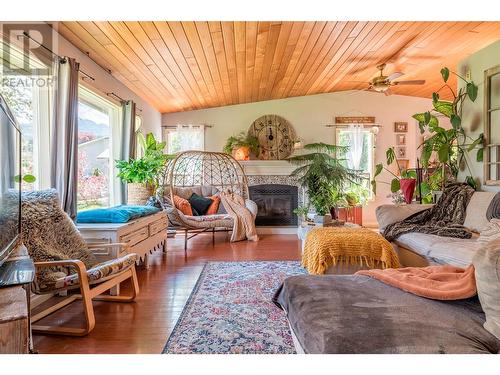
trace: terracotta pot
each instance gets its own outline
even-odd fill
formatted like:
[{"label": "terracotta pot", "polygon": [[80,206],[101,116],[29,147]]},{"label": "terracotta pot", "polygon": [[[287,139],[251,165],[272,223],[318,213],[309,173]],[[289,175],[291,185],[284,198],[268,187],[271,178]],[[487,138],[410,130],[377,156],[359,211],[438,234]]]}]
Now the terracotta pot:
[{"label": "terracotta pot", "polygon": [[145,205],[147,201],[153,194],[153,190],[151,186],[146,184],[138,183],[127,183],[127,205]]},{"label": "terracotta pot", "polygon": [[233,148],[232,155],[236,160],[241,161],[246,160],[250,160],[250,154],[251,152],[250,147],[246,146],[242,146],[234,149]]},{"label": "terracotta pot", "polygon": [[416,184],[416,179],[410,178],[406,179],[400,179],[400,188],[403,194],[406,203],[409,204],[412,202]]}]

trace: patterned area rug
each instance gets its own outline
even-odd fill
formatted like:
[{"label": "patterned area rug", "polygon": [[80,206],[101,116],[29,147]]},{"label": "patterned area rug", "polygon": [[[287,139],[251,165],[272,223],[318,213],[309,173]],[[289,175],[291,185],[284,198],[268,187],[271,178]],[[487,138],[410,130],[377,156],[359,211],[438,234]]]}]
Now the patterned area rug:
[{"label": "patterned area rug", "polygon": [[275,306],[270,299],[283,280],[289,276],[306,274],[297,261],[257,261],[255,262],[210,262],[206,264],[192,293],[163,351],[167,354],[210,353],[275,353],[283,354],[295,352],[289,327],[284,312]]}]

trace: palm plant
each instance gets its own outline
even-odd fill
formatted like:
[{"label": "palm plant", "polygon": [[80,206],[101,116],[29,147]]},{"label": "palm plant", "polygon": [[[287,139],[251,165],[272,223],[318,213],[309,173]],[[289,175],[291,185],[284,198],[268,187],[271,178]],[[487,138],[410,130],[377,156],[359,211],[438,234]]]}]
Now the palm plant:
[{"label": "palm plant", "polygon": [[305,150],[311,151],[310,153],[294,156],[287,159],[291,164],[299,166],[291,173],[291,177],[297,177],[300,184],[307,189],[310,202],[315,209],[317,214],[323,216],[328,213],[335,204],[346,188],[353,183],[357,184],[362,180],[358,172],[346,167],[345,153],[348,151],[348,147],[332,145],[323,143],[312,143],[304,146]]}]

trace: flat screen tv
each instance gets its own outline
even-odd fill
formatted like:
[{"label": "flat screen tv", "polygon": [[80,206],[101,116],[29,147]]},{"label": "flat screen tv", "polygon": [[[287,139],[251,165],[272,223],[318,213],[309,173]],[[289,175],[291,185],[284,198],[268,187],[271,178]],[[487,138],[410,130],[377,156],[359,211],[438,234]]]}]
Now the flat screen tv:
[{"label": "flat screen tv", "polygon": [[21,223],[21,184],[19,176],[21,175],[21,133],[14,117],[3,97],[0,94],[0,265],[4,263],[7,258],[17,245],[20,237]]}]

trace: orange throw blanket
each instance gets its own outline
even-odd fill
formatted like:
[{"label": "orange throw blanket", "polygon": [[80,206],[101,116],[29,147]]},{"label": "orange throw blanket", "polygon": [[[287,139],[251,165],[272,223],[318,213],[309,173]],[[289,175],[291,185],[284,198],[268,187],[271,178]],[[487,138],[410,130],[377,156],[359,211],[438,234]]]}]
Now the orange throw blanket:
[{"label": "orange throw blanket", "polygon": [[445,266],[432,266],[420,268],[416,267],[411,267],[396,269],[389,269],[381,270],[377,269],[357,271],[355,275],[365,275],[374,278],[387,284],[422,297],[438,300],[456,300],[469,298],[477,294],[473,265],[469,266],[465,269],[447,265]]}]

